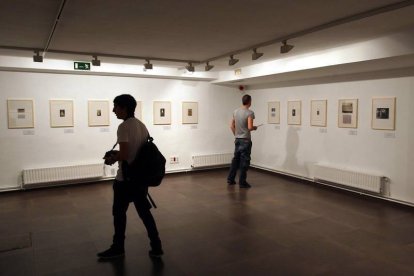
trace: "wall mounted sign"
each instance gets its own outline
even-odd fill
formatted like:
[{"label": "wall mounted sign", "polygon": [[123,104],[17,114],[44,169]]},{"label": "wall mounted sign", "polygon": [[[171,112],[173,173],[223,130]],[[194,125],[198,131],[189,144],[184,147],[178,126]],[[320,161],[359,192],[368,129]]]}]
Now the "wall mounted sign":
[{"label": "wall mounted sign", "polygon": [[74,62],[74,69],[77,70],[90,70],[91,66],[92,65],[88,62]]}]

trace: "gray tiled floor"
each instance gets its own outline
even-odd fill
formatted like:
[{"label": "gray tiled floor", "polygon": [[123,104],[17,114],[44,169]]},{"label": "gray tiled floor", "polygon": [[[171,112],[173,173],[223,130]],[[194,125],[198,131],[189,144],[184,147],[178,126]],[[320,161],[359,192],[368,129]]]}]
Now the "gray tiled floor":
[{"label": "gray tiled floor", "polygon": [[168,175],[160,188],[151,188],[151,193],[160,208],[152,210],[158,224],[166,255],[160,260],[152,260],[147,256],[148,244],[145,231],[133,207],[129,208],[125,258],[111,262],[99,262],[94,254],[110,245],[112,233],[111,203],[112,199],[111,183],[100,183],[0,194],[0,232],[2,241],[31,235],[32,243],[28,247],[0,253],[0,275],[269,275],[414,275],[414,209],[360,196],[255,170],[249,171],[249,179],[253,186],[251,190],[241,190],[237,187],[226,187],[226,169],[184,174]]}]

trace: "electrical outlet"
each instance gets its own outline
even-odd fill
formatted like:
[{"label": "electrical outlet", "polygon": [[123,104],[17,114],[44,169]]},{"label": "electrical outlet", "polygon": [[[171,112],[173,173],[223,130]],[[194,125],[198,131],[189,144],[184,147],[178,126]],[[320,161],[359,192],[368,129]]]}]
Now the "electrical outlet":
[{"label": "electrical outlet", "polygon": [[178,164],[179,162],[179,160],[177,156],[173,156],[171,157],[170,158],[170,164]]}]

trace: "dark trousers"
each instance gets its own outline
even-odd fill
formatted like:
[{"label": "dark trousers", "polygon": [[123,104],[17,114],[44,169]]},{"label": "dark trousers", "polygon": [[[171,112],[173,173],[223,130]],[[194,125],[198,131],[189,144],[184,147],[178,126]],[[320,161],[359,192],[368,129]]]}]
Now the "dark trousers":
[{"label": "dark trousers", "polygon": [[159,238],[159,235],[155,221],[150,211],[151,205],[147,198],[148,188],[143,188],[138,191],[134,191],[134,196],[131,198],[131,192],[128,188],[127,183],[118,181],[115,180],[113,186],[114,194],[113,209],[114,227],[115,233],[113,239],[113,243],[114,245],[123,249],[124,247],[125,234],[127,219],[126,213],[131,200],[134,204],[138,214],[142,221],[147,231],[148,236],[150,240],[152,248],[161,248],[161,242]]},{"label": "dark trousers", "polygon": [[235,150],[227,180],[232,183],[235,179],[238,168],[240,170],[239,181],[239,185],[242,185],[246,183],[247,173],[250,163],[251,158],[250,156],[251,154],[252,144],[251,140],[245,139],[235,139]]}]

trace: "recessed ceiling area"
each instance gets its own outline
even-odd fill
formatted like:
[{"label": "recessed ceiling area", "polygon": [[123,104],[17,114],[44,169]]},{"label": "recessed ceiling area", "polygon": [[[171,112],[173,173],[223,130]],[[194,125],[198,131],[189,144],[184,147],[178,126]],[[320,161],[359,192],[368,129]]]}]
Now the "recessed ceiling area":
[{"label": "recessed ceiling area", "polygon": [[[264,1],[233,0],[225,1],[212,0],[208,1],[173,0],[169,1],[136,1],[132,0],[114,1],[90,0],[86,1],[76,0],[59,1],[55,0],[3,0],[0,4],[0,48],[13,48],[44,49],[48,46],[49,51],[89,53],[180,60],[204,61],[246,48],[258,44],[280,38],[337,20],[379,8],[402,3],[403,7],[346,23],[290,40],[295,47],[288,55],[294,55],[325,48],[334,47],[384,35],[391,32],[413,28],[414,24],[414,1],[376,0],[333,0]],[[251,60],[251,50],[239,54],[240,66],[249,65],[280,57],[279,43],[257,49],[265,55],[256,61]],[[216,66],[214,70],[228,69],[228,58],[221,58],[213,62]],[[54,32],[53,27],[60,10],[61,12]],[[152,63],[173,66],[170,62],[159,62]],[[180,68],[186,64],[177,64]],[[70,58],[70,54],[63,57]],[[101,60],[105,62],[105,56]]]}]

